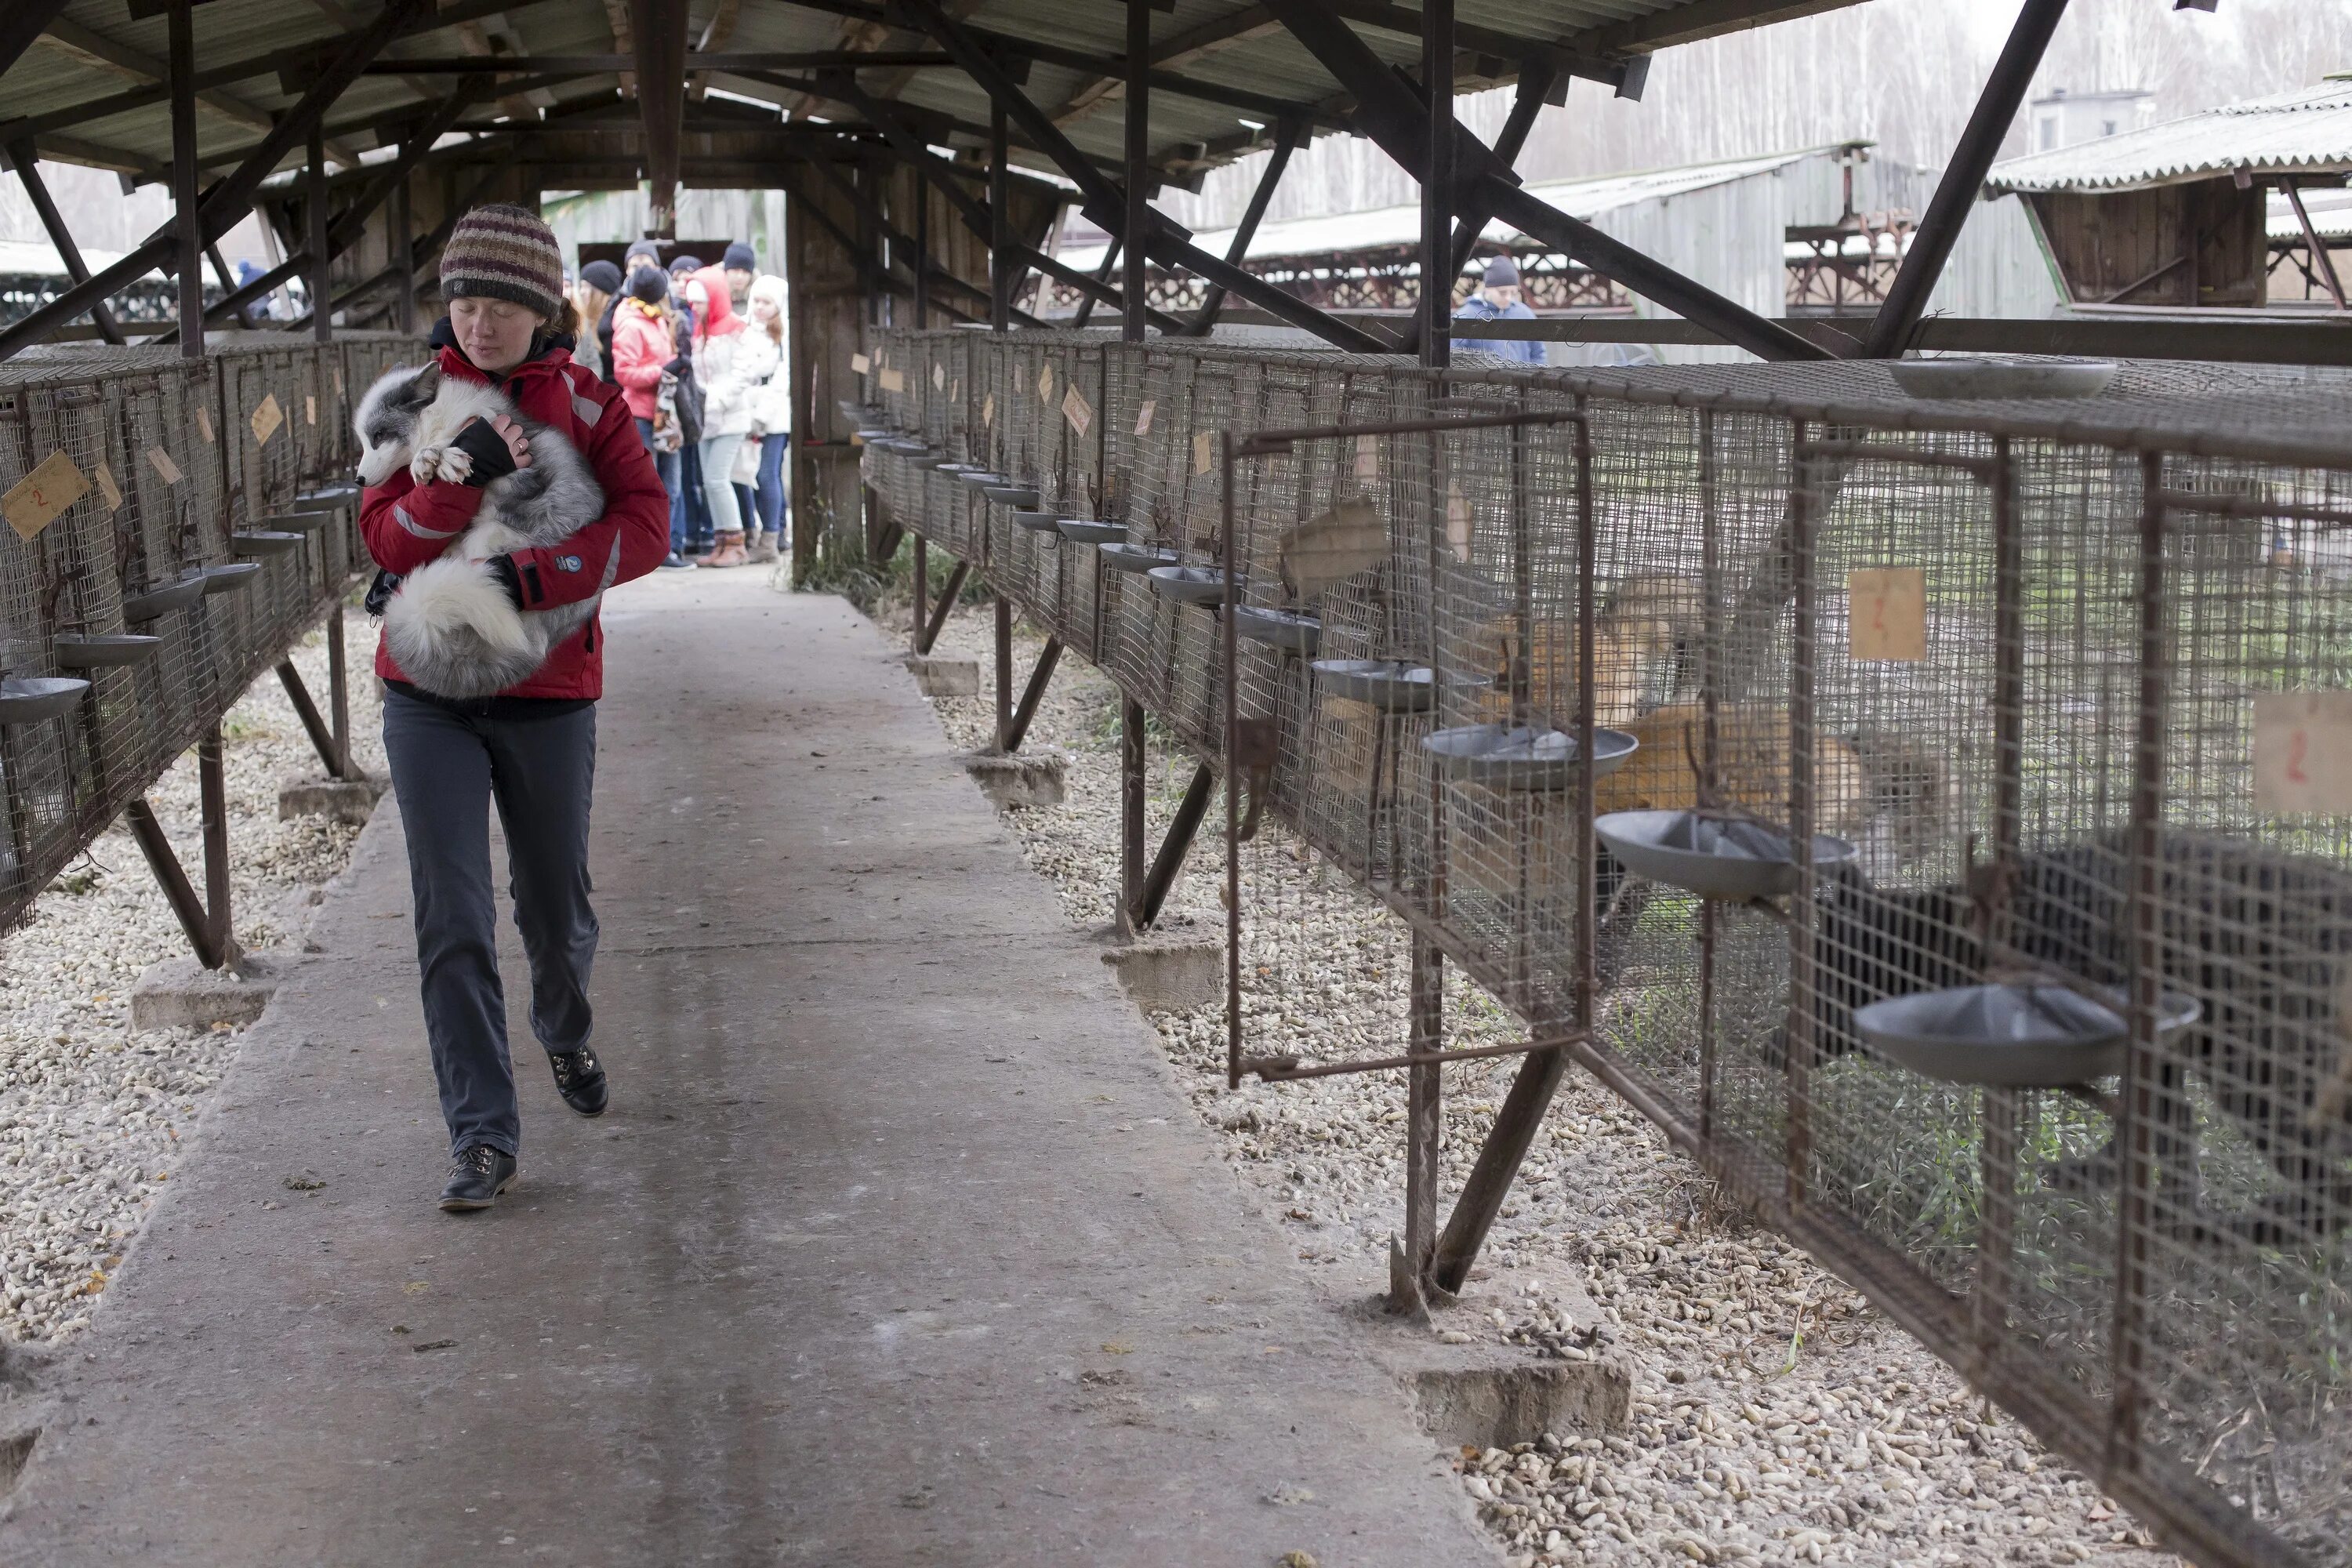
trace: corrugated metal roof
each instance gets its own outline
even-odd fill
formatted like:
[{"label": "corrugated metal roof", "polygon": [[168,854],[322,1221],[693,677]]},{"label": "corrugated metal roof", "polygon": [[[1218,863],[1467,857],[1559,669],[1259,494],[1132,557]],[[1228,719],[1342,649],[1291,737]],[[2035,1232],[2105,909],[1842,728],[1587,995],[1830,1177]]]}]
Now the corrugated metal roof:
[{"label": "corrugated metal roof", "polygon": [[[1778,172],[1807,158],[1837,156],[1848,148],[1867,143],[1847,142],[1738,159],[1530,185],[1528,191],[1553,206],[1587,222],[1611,211]],[[1416,247],[1421,239],[1419,205],[1404,205],[1349,213],[1326,215],[1263,224],[1245,253],[1249,259],[1342,254]],[[1081,271],[1099,267],[1104,247],[1096,245],[1065,251],[1060,259]],[[1195,236],[1195,243],[1214,255],[1227,255],[1234,232],[1230,228]],[[1512,245],[1526,238],[1515,228],[1498,221],[1488,222],[1482,237],[1497,245]]]},{"label": "corrugated metal roof", "polygon": [[2252,176],[2352,171],[2352,79],[2331,79],[2317,85],[2203,111],[2147,128],[2006,161],[1993,166],[1986,184],[1992,192],[2119,191],[2146,188],[2250,170]]}]

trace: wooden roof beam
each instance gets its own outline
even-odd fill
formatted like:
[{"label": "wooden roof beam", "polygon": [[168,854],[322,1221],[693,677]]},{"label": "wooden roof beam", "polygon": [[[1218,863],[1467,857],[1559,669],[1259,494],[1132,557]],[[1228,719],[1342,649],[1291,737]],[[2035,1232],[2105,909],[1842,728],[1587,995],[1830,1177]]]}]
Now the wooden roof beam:
[{"label": "wooden roof beam", "polygon": [[684,76],[688,14],[682,0],[629,0],[635,48],[637,93],[644,132],[645,168],[649,188],[648,233],[657,236],[674,235],[685,93]]}]

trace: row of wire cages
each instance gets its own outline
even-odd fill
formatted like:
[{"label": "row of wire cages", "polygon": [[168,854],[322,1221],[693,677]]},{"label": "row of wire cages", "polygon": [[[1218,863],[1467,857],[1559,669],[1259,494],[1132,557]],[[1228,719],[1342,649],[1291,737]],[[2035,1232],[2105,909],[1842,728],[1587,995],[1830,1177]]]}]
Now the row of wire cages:
[{"label": "row of wire cages", "polygon": [[[2140,405],[2086,439],[2079,406],[1989,405],[1927,422],[1893,400],[1791,416],[1805,374],[1753,366],[1715,379],[1396,375],[1384,417],[1340,392],[1353,372],[1329,363],[1307,415],[1233,419],[1230,669],[1219,672],[1241,784],[1232,836],[1234,1061],[1297,1068],[1429,1047],[1412,1020],[1414,931],[1453,960],[1446,1044],[1474,1056],[1555,1039],[1660,1121],[1734,1191],[1832,1262],[2202,1562],[2352,1563],[2352,452],[2336,404],[2279,392],[2271,409],[2196,403],[2190,375],[2173,378],[2168,432]],[[1181,689],[1126,671],[1130,691],[1181,721]],[[2290,416],[2318,437],[2273,446],[2254,432]]]},{"label": "row of wire cages", "polygon": [[[59,344],[0,365],[0,507],[10,528],[0,535],[0,788],[5,791],[8,837],[0,849],[0,929],[19,920],[41,888],[214,724],[254,677],[281,655],[349,576],[354,561],[356,490],[347,486],[346,393],[357,371],[378,372],[406,341],[288,346],[184,359],[174,348]],[[236,416],[268,398],[257,366],[278,371],[277,396],[311,435],[299,458],[279,422]]]}]

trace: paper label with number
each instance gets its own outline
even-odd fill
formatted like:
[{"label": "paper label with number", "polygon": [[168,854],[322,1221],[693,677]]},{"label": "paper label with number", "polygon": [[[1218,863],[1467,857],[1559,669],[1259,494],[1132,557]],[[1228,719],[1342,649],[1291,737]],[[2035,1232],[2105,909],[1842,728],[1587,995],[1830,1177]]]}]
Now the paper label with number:
[{"label": "paper label with number", "polygon": [[2254,699],[2253,773],[2256,809],[2266,813],[2352,815],[2352,691],[2336,691],[2257,694]]},{"label": "paper label with number", "polygon": [[893,368],[885,367],[879,373],[878,381],[883,392],[896,394],[904,392],[905,379],[902,372]]},{"label": "paper label with number", "polygon": [[167,484],[177,484],[184,477],[178,465],[163,448],[157,447],[148,448],[146,454],[147,459]]},{"label": "paper label with number", "polygon": [[1060,411],[1078,437],[1084,438],[1087,434],[1091,425],[1092,414],[1090,406],[1074,385],[1066,389]]},{"label": "paper label with number", "polygon": [[195,408],[195,421],[201,436],[206,444],[214,444],[215,437],[208,409],[201,404]]},{"label": "paper label with number", "polygon": [[1920,661],[1926,658],[1926,633],[1924,571],[1916,567],[1854,570],[1848,574],[1849,614],[1848,631],[1850,655],[1856,659],[1906,662]]},{"label": "paper label with number", "polygon": [[1054,383],[1053,366],[1049,363],[1041,367],[1036,387],[1038,398],[1043,402],[1051,400]]},{"label": "paper label with number", "polygon": [[946,382],[944,367],[935,363],[932,372],[931,382],[935,391],[944,389]]},{"label": "paper label with number", "polygon": [[86,478],[65,452],[56,450],[0,498],[0,513],[24,540],[30,542],[89,489]]},{"label": "paper label with number", "polygon": [[852,353],[850,360],[850,367],[854,374],[864,375],[871,370],[871,361],[867,355],[862,353]]},{"label": "paper label with number", "polygon": [[263,401],[251,416],[250,424],[257,445],[265,445],[283,423],[284,416],[274,394],[266,395]]},{"label": "paper label with number", "polygon": [[983,425],[992,426],[995,402],[992,392],[984,398],[982,416]]},{"label": "paper label with number", "polygon": [[1471,505],[1457,483],[1449,481],[1445,517],[1446,542],[1458,561],[1467,562],[1472,558],[1474,539],[1474,512]]},{"label": "paper label with number", "polygon": [[332,385],[334,394],[339,397],[344,395],[345,387],[343,373],[339,367],[332,371]]},{"label": "paper label with number", "polygon": [[307,424],[314,426],[318,424],[317,412],[317,401],[314,395],[306,394],[304,398],[306,420]]},{"label": "paper label with number", "polygon": [[117,482],[105,463],[100,462],[94,467],[94,477],[107,510],[110,513],[119,510],[122,503],[123,498]]},{"label": "paper label with number", "polygon": [[1368,435],[1358,437],[1354,459],[1354,478],[1360,483],[1368,485],[1376,483],[1379,476],[1379,460],[1378,447],[1375,437]]},{"label": "paper label with number", "polygon": [[1192,439],[1194,470],[1196,474],[1207,474],[1213,466],[1213,433],[1204,431],[1196,433]]},{"label": "paper label with number", "polygon": [[1151,427],[1156,411],[1156,399],[1146,399],[1139,405],[1133,433],[1137,437],[1148,435]]}]

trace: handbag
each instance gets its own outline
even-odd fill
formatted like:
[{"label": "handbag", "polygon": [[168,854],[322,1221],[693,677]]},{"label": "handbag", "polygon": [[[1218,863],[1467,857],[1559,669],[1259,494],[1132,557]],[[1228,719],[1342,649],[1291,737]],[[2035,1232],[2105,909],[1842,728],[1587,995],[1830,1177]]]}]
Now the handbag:
[{"label": "handbag", "polygon": [[747,437],[738,447],[733,459],[729,477],[731,483],[747,486],[755,485],[758,479],[761,452],[759,439]]}]

